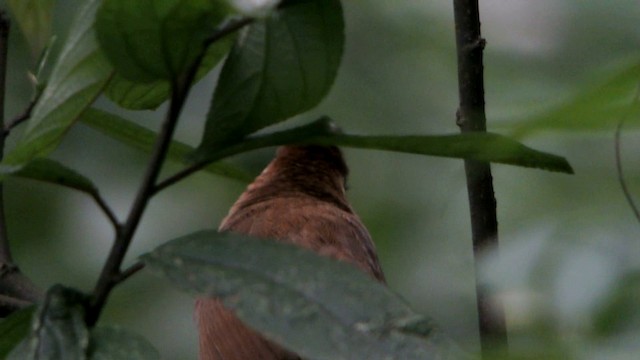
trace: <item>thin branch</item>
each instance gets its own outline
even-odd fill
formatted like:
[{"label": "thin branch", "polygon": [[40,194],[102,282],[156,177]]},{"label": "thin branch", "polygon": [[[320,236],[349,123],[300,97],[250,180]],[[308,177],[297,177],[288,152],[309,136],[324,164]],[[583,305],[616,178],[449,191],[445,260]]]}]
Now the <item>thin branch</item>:
[{"label": "thin branch", "polygon": [[137,262],[132,265],[126,269],[122,271],[118,277],[117,276],[116,282],[119,283],[123,282],[129,278],[134,275],[145,267],[145,264],[141,262]]},{"label": "thin branch", "polygon": [[[476,279],[477,308],[478,314],[482,356],[484,360],[496,355],[496,351],[506,351],[508,345],[504,309],[480,278],[480,262],[483,255],[490,250],[497,250],[498,238],[497,207],[493,187],[491,170],[489,163],[469,160],[465,160],[465,169],[470,210]],[[454,0],[454,8],[458,65],[458,82],[460,103],[456,121],[463,133],[474,132],[486,132],[486,122],[484,92],[483,59],[483,50],[486,42],[481,36],[478,0]]]},{"label": "thin branch", "polygon": [[33,110],[38,100],[38,97],[31,100],[24,111],[20,114],[14,118],[7,124],[4,127],[4,137],[8,136],[12,129],[13,129],[22,123],[30,118]]},{"label": "thin branch", "polygon": [[99,207],[107,217],[113,226],[117,233],[119,232],[122,226],[111,208],[97,191],[89,193]]},{"label": "thin branch", "polygon": [[188,166],[167,178],[158,183],[154,188],[154,193],[157,193],[166,188],[178,182],[200,170],[213,161],[207,161],[205,162],[198,162]]},{"label": "thin branch", "polygon": [[[0,11],[0,125],[4,126],[4,121],[6,94],[6,78],[8,62],[8,40],[10,28],[10,22],[4,11]],[[13,262],[8,239],[6,219],[4,211],[4,188],[2,183],[0,183],[0,265],[5,264],[11,265]],[[4,157],[5,138],[4,131],[0,136],[0,160]]]},{"label": "thin branch", "polygon": [[[620,118],[615,131],[614,145],[615,149],[615,157],[617,176],[622,190],[625,197],[637,220],[640,221],[640,211],[626,182],[623,170],[621,150],[621,134],[623,125],[627,118],[626,114]],[[634,98],[631,106],[640,104],[640,87],[639,87]]]},{"label": "thin branch", "polygon": [[223,26],[204,41],[205,48],[209,46],[224,37],[239,30],[255,21],[255,18],[244,17],[230,21]]}]

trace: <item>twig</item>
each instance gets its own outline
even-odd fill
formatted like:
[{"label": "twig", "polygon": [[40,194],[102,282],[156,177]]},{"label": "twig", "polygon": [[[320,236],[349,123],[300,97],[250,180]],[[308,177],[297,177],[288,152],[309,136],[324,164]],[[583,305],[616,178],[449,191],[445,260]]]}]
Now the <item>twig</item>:
[{"label": "twig", "polygon": [[14,118],[7,124],[4,127],[4,137],[8,136],[12,129],[19,125],[23,122],[29,119],[39,97],[35,97],[35,98],[31,100],[24,111],[20,114]]},{"label": "twig", "polygon": [[107,217],[112,224],[117,233],[122,226],[113,211],[102,197],[99,192],[95,191],[90,193],[91,196],[99,207]]},{"label": "twig", "polygon": [[213,161],[208,161],[204,162],[198,162],[190,165],[158,183],[154,188],[154,193],[160,192],[162,190],[180,181],[207,166],[207,165]]},{"label": "twig", "polygon": [[[482,356],[484,360],[496,355],[495,351],[507,351],[507,335],[504,308],[484,285],[480,275],[480,263],[482,255],[492,249],[497,250],[498,240],[498,232],[495,195],[493,188],[491,171],[489,163],[469,160],[465,160],[465,168],[470,210],[476,279],[477,304]],[[486,42],[481,36],[478,0],[454,0],[454,5],[458,70],[458,80],[460,104],[456,121],[463,133],[486,131],[483,67],[483,50]]]},{"label": "twig", "polygon": [[126,280],[141,270],[146,266],[143,262],[137,262],[132,265],[126,269],[122,271],[117,279],[117,283],[120,283]]},{"label": "twig", "polygon": [[[621,134],[623,125],[627,117],[627,113],[620,118],[616,128],[614,140],[616,169],[618,180],[624,195],[637,220],[640,221],[640,211],[629,189],[624,176],[621,151]],[[638,88],[631,105],[632,107],[640,103],[640,86]]]}]

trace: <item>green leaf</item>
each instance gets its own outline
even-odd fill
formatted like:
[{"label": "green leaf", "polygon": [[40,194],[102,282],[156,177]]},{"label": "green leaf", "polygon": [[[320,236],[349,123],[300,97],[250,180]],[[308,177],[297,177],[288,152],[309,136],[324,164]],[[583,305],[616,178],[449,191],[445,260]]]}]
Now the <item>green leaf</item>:
[{"label": "green leaf", "polygon": [[185,71],[204,50],[205,39],[212,34],[223,18],[227,15],[229,10],[224,1],[206,0],[105,0],[99,10],[96,21],[97,37],[102,48],[119,75],[133,82],[148,83],[158,80],[174,80]]},{"label": "green leaf", "polygon": [[0,359],[5,359],[11,350],[27,336],[29,332],[32,316],[36,308],[32,306],[13,313],[8,317],[0,321]]},{"label": "green leaf", "polygon": [[160,359],[159,353],[144,337],[126,330],[116,327],[98,327],[91,332],[91,340],[89,350],[89,359],[94,360],[128,360],[132,359],[141,360],[153,360]]},{"label": "green leaf", "polygon": [[639,91],[638,87],[640,83],[640,61],[636,59],[631,63],[620,68],[610,74],[602,81],[598,85],[592,86],[583,92],[576,95],[571,99],[562,103],[554,108],[523,120],[496,124],[510,130],[513,136],[519,138],[533,134],[540,131],[612,131],[623,118],[627,124],[640,125],[640,104],[637,100],[633,100],[634,96]]},{"label": "green leaf", "polygon": [[392,291],[352,265],[319,255],[296,246],[279,242],[253,239],[233,234],[222,234],[215,231],[202,231],[169,242],[142,258],[151,269],[169,279],[178,287],[197,294],[218,297],[244,321],[262,333],[305,358],[314,359],[353,359],[355,355],[362,359],[435,359],[443,355],[435,343],[399,332],[396,325],[419,317]]},{"label": "green leaf", "polygon": [[203,154],[222,145],[228,144],[269,125],[279,122],[310,109],[318,104],[328,92],[336,76],[342,54],[344,42],[344,27],[340,0],[302,0],[277,11],[270,16],[254,23],[240,36],[224,65],[215,91],[199,151]]},{"label": "green leaf", "polygon": [[[107,97],[123,108],[134,110],[154,109],[167,100],[171,93],[170,82],[163,80],[159,80],[146,84],[142,84],[127,80],[118,74],[116,74],[107,87],[105,93]],[[196,75],[196,81],[205,76],[212,68],[216,66],[229,51],[235,37],[233,36],[228,36],[221,39],[210,46],[207,51],[200,67]]]},{"label": "green leaf", "polygon": [[30,47],[33,58],[37,58],[49,41],[51,34],[53,0],[7,0],[7,4],[17,23],[21,31],[25,37]]},{"label": "green leaf", "polygon": [[90,194],[97,193],[97,189],[91,180],[71,169],[54,160],[48,159],[40,158],[34,160],[18,171],[10,175],[12,176],[31,179],[55,184],[75,189]]},{"label": "green leaf", "polygon": [[89,343],[89,332],[84,322],[84,304],[86,297],[82,294],[72,289],[66,288],[56,284],[47,293],[44,303],[40,305],[32,321],[30,334],[10,354],[8,359],[15,360],[47,359],[51,360],[86,359],[86,353]]},{"label": "green leaf", "polygon": [[64,45],[53,69],[47,85],[39,99],[27,124],[26,130],[14,149],[8,154],[2,164],[5,170],[16,171],[35,157],[44,157],[55,148],[63,136],[81,114],[95,99],[99,94],[111,75],[111,68],[97,47],[94,37],[93,22],[96,10],[101,0],[88,0],[78,13],[71,27],[68,39]]},{"label": "green leaf", "polygon": [[[82,122],[98,131],[123,143],[130,146],[141,150],[145,152],[150,153],[156,140],[157,134],[152,131],[120,117],[114,114],[97,109],[91,107],[81,118]],[[217,162],[207,166],[204,170],[212,174],[222,176],[244,182],[249,182],[254,178],[251,175],[231,164],[221,162]],[[187,155],[193,152],[194,148],[180,142],[172,141],[169,148],[168,159],[178,162],[188,164],[186,159]]]},{"label": "green leaf", "polygon": [[467,159],[543,169],[553,171],[568,173],[574,173],[568,161],[561,157],[529,148],[516,141],[504,136],[492,133],[475,133],[433,136],[422,135],[412,136],[372,136],[352,135],[341,133],[329,118],[322,118],[312,123],[292,129],[258,136],[249,137],[239,143],[204,154],[197,152],[194,158],[195,162],[205,163],[233,155],[264,147],[296,143],[302,143],[324,145],[334,145],[357,148],[374,149],[435,156]]}]

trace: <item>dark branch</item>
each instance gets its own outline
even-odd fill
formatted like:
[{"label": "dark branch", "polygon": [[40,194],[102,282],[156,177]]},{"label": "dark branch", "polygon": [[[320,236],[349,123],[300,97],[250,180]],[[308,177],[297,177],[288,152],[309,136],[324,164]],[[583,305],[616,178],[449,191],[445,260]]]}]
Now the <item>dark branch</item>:
[{"label": "dark branch", "polygon": [[31,117],[31,114],[37,102],[38,98],[36,97],[30,101],[25,110],[19,115],[12,119],[9,123],[4,126],[4,137],[8,136],[12,129],[13,129]]},{"label": "dark branch", "polygon": [[[0,125],[4,126],[4,121],[6,94],[6,78],[8,62],[8,40],[10,28],[10,23],[4,11],[0,11]],[[8,240],[6,217],[4,211],[4,188],[2,183],[0,183],[0,267],[4,264],[11,265],[13,261]],[[0,161],[4,155],[5,140],[6,138],[4,132],[0,136]]]},{"label": "dark branch", "polygon": [[96,191],[91,193],[91,196],[99,207],[107,217],[113,226],[117,233],[122,226],[119,222],[114,212],[113,211],[99,193]]},{"label": "dark branch", "polygon": [[184,76],[172,84],[172,92],[169,109],[157,140],[146,172],[126,222],[118,231],[112,247],[93,294],[92,301],[87,313],[87,325],[92,326],[96,324],[108,296],[113,288],[122,278],[121,265],[144,212],[154,192],[154,188],[167,153],[175,128],[189,91],[204,55],[203,50],[200,57],[192,65]]},{"label": "dark branch", "polygon": [[[465,167],[470,210],[476,278],[477,305],[482,355],[485,360],[495,353],[494,349],[507,350],[507,338],[505,317],[502,305],[498,303],[496,297],[484,286],[480,277],[479,267],[482,255],[492,249],[497,250],[498,240],[498,230],[495,197],[493,187],[490,163],[466,160]],[[483,50],[486,42],[481,36],[478,0],[454,0],[454,6],[458,67],[459,107],[456,121],[463,133],[486,131],[483,67]]]},{"label": "dark branch", "polygon": [[[624,195],[637,220],[640,221],[640,211],[633,197],[625,179],[623,168],[621,150],[621,134],[623,126],[627,116],[623,115],[617,125],[615,132],[614,142],[617,177]],[[632,108],[640,103],[640,86],[637,91],[632,104]]]}]

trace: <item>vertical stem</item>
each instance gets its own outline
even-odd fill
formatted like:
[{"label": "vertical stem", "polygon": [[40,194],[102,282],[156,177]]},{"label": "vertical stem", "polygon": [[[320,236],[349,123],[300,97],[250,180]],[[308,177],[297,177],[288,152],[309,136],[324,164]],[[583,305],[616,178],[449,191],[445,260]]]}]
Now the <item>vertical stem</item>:
[{"label": "vertical stem", "polygon": [[[0,125],[2,128],[2,133],[0,133],[0,161],[4,155],[5,137],[6,135],[4,131],[5,113],[6,85],[6,80],[8,52],[8,39],[10,27],[10,23],[4,12],[0,10]],[[0,264],[11,265],[13,261],[10,250],[7,233],[6,218],[4,211],[4,190],[3,183],[0,181]]]},{"label": "vertical stem", "polygon": [[[491,171],[489,163],[465,160],[465,168],[470,209],[473,248],[475,265],[477,302],[482,357],[486,359],[495,354],[495,350],[507,350],[507,338],[504,308],[484,285],[479,275],[479,263],[482,255],[489,249],[497,250],[498,240],[498,227],[496,211],[496,202],[493,188]],[[485,41],[481,36],[478,0],[454,0],[454,5],[458,66],[459,108],[457,114],[457,123],[462,133],[486,131],[483,67],[483,52]]]}]

